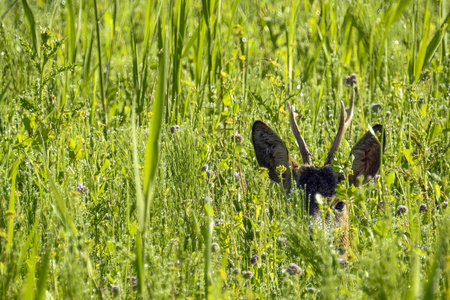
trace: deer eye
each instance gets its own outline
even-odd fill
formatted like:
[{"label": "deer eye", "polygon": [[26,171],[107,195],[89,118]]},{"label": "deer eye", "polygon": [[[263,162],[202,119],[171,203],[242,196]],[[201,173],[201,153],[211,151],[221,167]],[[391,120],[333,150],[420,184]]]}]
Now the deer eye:
[{"label": "deer eye", "polygon": [[340,212],[344,211],[345,209],[345,202],[338,202],[335,207],[336,210]]}]

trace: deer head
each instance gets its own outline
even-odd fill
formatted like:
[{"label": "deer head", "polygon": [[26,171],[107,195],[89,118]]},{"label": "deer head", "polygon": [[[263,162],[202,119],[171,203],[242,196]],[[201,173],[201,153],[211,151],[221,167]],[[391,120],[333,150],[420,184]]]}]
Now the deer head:
[{"label": "deer head", "polygon": [[[338,149],[346,131],[350,125],[353,116],[356,79],[356,75],[351,75],[346,80],[352,87],[350,104],[346,118],[344,104],[341,100],[339,128],[324,165],[317,167],[313,166],[311,155],[295,121],[292,107],[288,104],[290,126],[298,144],[303,162],[303,166],[296,162],[289,153],[285,144],[281,139],[271,128],[261,121],[255,121],[252,130],[252,140],[257,160],[260,166],[268,169],[270,179],[276,182],[282,181],[284,188],[289,196],[292,181],[299,188],[303,190],[307,198],[305,206],[309,209],[309,214],[319,227],[322,227],[322,215],[316,200],[316,195],[320,194],[327,202],[333,214],[327,213],[325,220],[325,227],[328,233],[332,230],[339,233],[337,244],[345,249],[348,247],[348,211],[345,199],[337,199],[335,190],[338,184],[344,179],[344,175],[333,170],[331,165],[334,155]],[[383,140],[384,149],[384,132],[382,137],[383,126],[378,124],[372,128],[376,136],[369,130],[356,144],[350,153],[354,156],[352,168],[354,173],[348,176],[350,184],[358,186],[360,182],[366,183],[375,176],[380,166],[381,156],[381,147],[379,141]],[[280,169],[284,171],[280,175]]]}]

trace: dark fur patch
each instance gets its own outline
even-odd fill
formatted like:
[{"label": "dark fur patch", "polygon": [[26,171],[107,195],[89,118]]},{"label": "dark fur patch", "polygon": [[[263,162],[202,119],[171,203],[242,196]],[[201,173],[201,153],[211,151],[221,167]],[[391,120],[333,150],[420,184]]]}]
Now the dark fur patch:
[{"label": "dark fur patch", "polygon": [[315,200],[316,194],[319,194],[326,198],[331,198],[335,196],[335,190],[338,184],[345,179],[343,175],[333,170],[331,166],[315,167],[311,167],[303,166],[295,175],[295,180],[298,187],[304,190],[309,200],[310,214],[313,214],[317,208],[317,204]]},{"label": "dark fur patch", "polygon": [[268,126],[261,121],[256,121],[253,126],[252,131],[252,140],[254,147],[257,160],[260,166],[268,169],[270,179],[276,182],[280,182],[279,174],[276,169],[279,166],[285,166],[285,171],[282,175],[284,188],[288,191],[290,190],[291,173],[290,166],[290,160],[289,153],[286,146],[279,136]]}]

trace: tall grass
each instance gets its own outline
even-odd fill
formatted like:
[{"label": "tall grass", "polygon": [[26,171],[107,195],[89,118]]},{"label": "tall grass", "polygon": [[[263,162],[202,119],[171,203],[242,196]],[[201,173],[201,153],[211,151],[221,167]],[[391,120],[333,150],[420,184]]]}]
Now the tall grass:
[{"label": "tall grass", "polygon": [[[394,1],[381,3],[358,1],[291,1],[287,2],[207,1],[26,1],[2,1],[0,13],[0,299],[87,298],[271,298],[387,298],[450,298],[449,229],[450,96],[449,6],[446,1]],[[266,171],[257,166],[250,138],[251,124],[258,118],[269,124],[284,139],[292,156],[299,158],[288,124],[287,101],[295,105],[300,127],[316,164],[323,162],[337,130],[340,99],[348,103],[349,93],[344,80],[352,72],[358,76],[358,94],[353,122],[332,165],[347,175],[351,171],[350,151],[356,140],[375,123],[382,123],[388,132],[380,179],[358,189],[342,184],[336,194],[349,203],[350,225],[349,263],[342,264],[337,250],[319,229],[312,240],[309,222],[301,203],[301,191],[294,190],[288,200],[281,187],[269,181]],[[302,276],[290,276],[286,270],[291,262],[303,268]],[[406,214],[399,213],[399,205],[407,207]]]}]

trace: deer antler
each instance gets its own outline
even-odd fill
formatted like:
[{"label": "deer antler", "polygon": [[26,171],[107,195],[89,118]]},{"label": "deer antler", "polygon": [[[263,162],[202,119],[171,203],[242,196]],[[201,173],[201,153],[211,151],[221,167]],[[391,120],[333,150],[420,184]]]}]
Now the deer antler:
[{"label": "deer antler", "polygon": [[294,113],[291,105],[288,102],[289,117],[289,121],[290,125],[295,137],[300,150],[302,156],[303,162],[306,165],[312,165],[311,155],[305,142],[300,132],[297,124],[294,117]]},{"label": "deer antler", "polygon": [[351,76],[347,77],[346,82],[351,85],[352,89],[351,93],[350,106],[347,112],[347,117],[344,121],[344,115],[345,107],[343,101],[341,101],[341,106],[340,119],[339,128],[331,148],[328,154],[327,161],[326,159],[325,165],[329,165],[332,161],[335,153],[338,149],[346,131],[350,125],[352,118],[353,118],[354,104],[355,86],[357,82],[356,79],[356,75],[352,74]]}]

